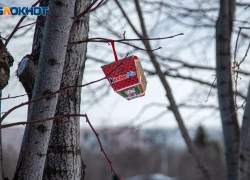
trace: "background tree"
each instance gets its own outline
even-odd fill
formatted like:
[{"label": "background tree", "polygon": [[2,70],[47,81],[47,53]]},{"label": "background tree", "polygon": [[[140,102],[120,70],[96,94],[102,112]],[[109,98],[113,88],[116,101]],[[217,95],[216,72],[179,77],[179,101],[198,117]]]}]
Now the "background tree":
[{"label": "background tree", "polygon": [[199,147],[204,147],[208,144],[207,135],[204,128],[202,127],[204,126],[199,125],[201,126],[198,126],[196,134],[194,140],[195,145]]},{"label": "background tree", "polygon": [[234,100],[234,96],[232,84],[231,63],[231,36],[233,27],[235,7],[235,1],[220,0],[220,8],[219,15],[216,26],[216,69],[217,85],[220,111],[224,136],[226,155],[227,169],[228,175],[228,180],[232,180],[237,179],[238,169],[238,163],[239,141],[239,127],[236,114],[236,108]]}]

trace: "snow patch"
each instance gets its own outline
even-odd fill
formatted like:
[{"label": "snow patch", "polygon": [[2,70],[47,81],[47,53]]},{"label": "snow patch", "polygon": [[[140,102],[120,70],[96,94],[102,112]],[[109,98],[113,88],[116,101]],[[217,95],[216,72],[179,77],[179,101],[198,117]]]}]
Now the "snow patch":
[{"label": "snow patch", "polygon": [[125,179],[128,180],[177,180],[177,178],[170,177],[159,173],[154,173],[156,174],[146,175],[140,175]]}]

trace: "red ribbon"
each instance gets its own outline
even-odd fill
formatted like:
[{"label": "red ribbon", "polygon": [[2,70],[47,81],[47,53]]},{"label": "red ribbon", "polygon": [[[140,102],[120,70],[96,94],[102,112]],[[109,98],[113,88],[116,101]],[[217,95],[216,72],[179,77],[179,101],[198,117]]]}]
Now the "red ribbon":
[{"label": "red ribbon", "polygon": [[114,40],[110,40],[110,41],[113,51],[116,63],[117,61],[118,63],[118,57],[116,53],[114,42]]}]

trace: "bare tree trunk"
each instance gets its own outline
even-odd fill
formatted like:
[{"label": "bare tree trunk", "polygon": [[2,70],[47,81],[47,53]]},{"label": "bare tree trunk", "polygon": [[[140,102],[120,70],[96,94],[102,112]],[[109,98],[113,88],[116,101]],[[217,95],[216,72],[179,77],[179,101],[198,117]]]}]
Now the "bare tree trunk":
[{"label": "bare tree trunk", "polygon": [[247,99],[244,113],[243,118],[242,126],[241,130],[240,143],[239,163],[238,180],[249,180],[250,178],[250,97],[249,99],[250,93],[250,86],[249,84]]},{"label": "bare tree trunk", "polygon": [[[75,0],[62,0],[60,1],[55,1],[49,4],[48,19],[45,24],[44,35],[38,66],[38,71],[32,96],[33,99],[49,94],[59,89],[63,70],[67,47],[69,35],[73,22]],[[35,179],[37,180],[42,179],[45,161],[52,125],[52,121],[49,122],[26,126],[25,134],[27,137],[27,141],[23,144],[19,160],[14,179]],[[32,103],[29,111],[28,120],[42,119],[54,116],[56,109],[58,94],[57,94],[37,102]]]},{"label": "bare tree trunk", "polygon": [[[18,65],[17,74],[17,76],[22,84],[25,90],[28,95],[28,99],[31,100],[32,98],[32,93],[34,88],[35,80],[38,68],[38,63],[40,55],[41,48],[42,42],[44,35],[44,28],[45,24],[46,16],[38,16],[37,18],[37,22],[40,22],[36,24],[35,31],[33,39],[32,51],[31,55],[27,55],[22,59]],[[25,146],[27,143],[29,131],[25,130],[22,142],[22,148],[21,146],[20,156],[24,153],[23,151],[25,150]],[[49,0],[43,0],[40,2],[40,6],[48,6],[49,2]],[[31,104],[29,104],[28,107],[28,115],[31,110]],[[20,164],[20,162],[22,158],[19,158],[17,165],[17,169]],[[14,178],[15,179],[18,172],[19,171],[16,170]]]},{"label": "bare tree trunk", "polygon": [[[159,64],[154,53],[148,50],[148,54],[151,61],[155,68],[157,74],[165,90],[167,95],[166,95],[169,101],[170,105],[169,109],[172,110],[173,113],[176,119],[183,137],[185,141],[189,151],[193,157],[201,171],[204,176],[204,179],[209,179],[207,180],[213,179],[209,173],[208,173],[207,169],[201,159],[197,150],[194,145],[194,144],[191,139],[184,124],[183,120],[179,112],[174,99],[170,86],[167,81],[163,72],[162,72]],[[122,12],[127,21],[130,25],[133,30],[137,35],[140,38],[148,38],[148,36],[143,17],[139,2],[138,0],[134,0],[136,8],[140,22],[142,33],[142,34],[139,33],[133,25],[125,12],[121,6],[118,0],[114,0]],[[143,40],[143,43],[146,49],[150,50],[152,49],[150,44],[148,40]]]},{"label": "bare tree trunk", "polygon": [[227,167],[227,180],[237,180],[238,162],[239,135],[239,127],[235,110],[235,105],[233,99],[234,94],[232,88],[232,81],[230,68],[231,68],[230,44],[231,40],[231,35],[233,26],[235,7],[235,0],[220,0],[220,10],[219,15],[216,26],[216,69],[217,79],[218,95],[220,111],[223,129],[225,144],[226,157]]},{"label": "bare tree trunk", "polygon": [[[82,163],[80,147],[80,117],[70,117],[62,121],[55,121],[52,128],[44,172],[43,179],[49,180],[58,179],[77,180],[84,179],[82,172],[84,165]],[[87,47],[87,43],[83,43],[78,45],[68,45],[65,64],[61,84],[61,89],[69,86],[74,86],[82,84],[82,78],[85,65]],[[58,100],[55,116],[67,114],[80,114],[81,88],[70,88],[60,93]],[[70,33],[69,42],[79,41],[88,38],[88,27],[89,15],[87,14],[81,19],[74,23]],[[78,0],[76,4],[76,10],[77,14],[84,11],[88,6],[90,1],[82,0]]]}]

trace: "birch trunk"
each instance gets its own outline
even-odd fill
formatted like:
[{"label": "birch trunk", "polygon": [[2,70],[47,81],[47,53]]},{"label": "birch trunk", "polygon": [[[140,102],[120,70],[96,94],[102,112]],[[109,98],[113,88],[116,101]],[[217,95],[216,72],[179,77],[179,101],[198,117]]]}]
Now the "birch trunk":
[{"label": "birch trunk", "polygon": [[237,180],[238,162],[238,158],[239,136],[239,127],[235,111],[235,105],[233,99],[234,94],[232,88],[232,81],[230,68],[231,68],[230,44],[231,40],[231,35],[233,26],[235,7],[235,0],[220,0],[220,10],[219,15],[216,26],[216,67],[217,81],[218,93],[219,105],[221,117],[222,122],[226,155],[227,171],[227,180]]},{"label": "birch trunk", "polygon": [[[47,16],[38,16],[37,18],[37,22],[40,22],[36,24],[35,31],[33,39],[32,51],[31,55],[27,55],[19,62],[17,72],[17,76],[22,84],[25,90],[28,95],[28,99],[31,100],[32,98],[32,94],[34,87],[36,75],[37,73],[38,65],[43,37],[44,37],[44,31],[45,21]],[[22,142],[22,148],[21,146],[20,156],[25,152],[22,152],[26,149],[24,148],[27,143],[29,130],[25,130]],[[17,168],[13,179],[17,179],[17,178],[19,171],[17,170],[19,165],[22,158],[20,157],[17,164]],[[48,7],[49,1],[50,0],[43,0],[40,2],[40,6],[44,6]],[[29,104],[28,107],[28,115],[31,110],[31,108],[30,110],[31,104]]]},{"label": "birch trunk", "polygon": [[247,94],[248,99],[247,100],[243,117],[242,127],[241,129],[240,144],[239,163],[238,180],[249,180],[250,178],[250,98],[249,100],[250,92],[250,84],[248,90],[248,96]]},{"label": "birch trunk", "polygon": [[[71,117],[64,120],[66,121],[54,121],[49,144],[43,178],[45,180],[54,180],[58,179],[63,180],[77,180],[84,179],[84,166],[82,163],[80,147],[80,117]],[[76,45],[71,46],[70,43],[68,46],[66,58],[61,84],[61,88],[69,86],[74,86],[82,84],[82,80],[84,67],[86,58],[87,42],[82,44]],[[67,114],[80,114],[81,88],[70,88],[60,93],[58,100],[55,116]],[[88,34],[88,27],[89,15],[87,14],[82,18],[78,21],[73,24],[72,28],[70,33],[69,42],[79,41],[87,38]],[[90,1],[82,0],[78,0],[76,6],[77,14],[84,11],[88,6]]]},{"label": "birch trunk", "polygon": [[[33,99],[49,94],[59,89],[64,65],[69,35],[73,22],[73,16],[75,1],[73,0],[61,0],[59,1],[54,1],[49,4],[48,19],[45,24],[44,35],[38,66],[38,74],[37,72],[32,98]],[[49,122],[36,124],[26,126],[25,133],[27,141],[22,146],[22,148],[14,179],[20,179],[37,180],[42,179],[45,161],[52,125],[52,121]],[[37,102],[32,103],[29,110],[28,120],[42,119],[54,116],[56,109],[58,94]]]}]

